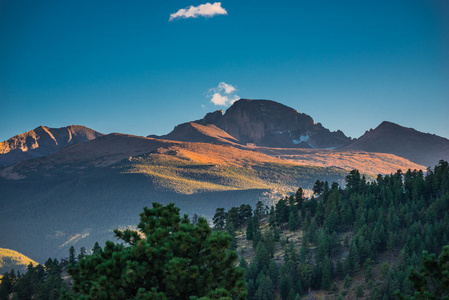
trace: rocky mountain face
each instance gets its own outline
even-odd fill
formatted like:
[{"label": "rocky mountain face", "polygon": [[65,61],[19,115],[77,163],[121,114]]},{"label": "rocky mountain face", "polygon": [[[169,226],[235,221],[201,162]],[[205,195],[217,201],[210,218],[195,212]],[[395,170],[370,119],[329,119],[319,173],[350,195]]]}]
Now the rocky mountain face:
[{"label": "rocky mountain face", "polygon": [[313,119],[309,116],[277,102],[268,100],[257,100],[241,99],[233,104],[223,115],[222,110],[207,114],[202,120],[195,121],[195,123],[205,125],[212,124],[223,130],[240,142],[242,144],[254,144],[258,146],[285,148],[337,148],[349,143],[351,139],[347,137],[340,131],[332,132],[325,128],[319,123],[315,123]]},{"label": "rocky mountain face", "polygon": [[377,128],[366,131],[363,136],[340,149],[345,150],[362,150],[371,152],[388,153],[409,159],[411,161],[426,166],[435,166],[441,159],[449,161],[449,140],[433,134],[425,133],[416,130],[412,128],[407,128],[391,122],[383,121]]},{"label": "rocky mountain face", "polygon": [[80,143],[94,139],[103,135],[103,134],[84,126],[72,125],[67,127],[57,128],[51,128],[44,126],[40,126],[35,129],[13,137],[4,142],[0,143],[0,166],[4,167],[15,164],[23,160],[46,156],[56,152],[70,145]]}]

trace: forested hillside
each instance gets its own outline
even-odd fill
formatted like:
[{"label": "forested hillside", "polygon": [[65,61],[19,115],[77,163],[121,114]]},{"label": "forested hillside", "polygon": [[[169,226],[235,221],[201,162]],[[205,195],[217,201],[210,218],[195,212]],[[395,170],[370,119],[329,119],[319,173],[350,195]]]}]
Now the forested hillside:
[{"label": "forested hillside", "polygon": [[334,183],[330,185],[326,182],[317,181],[314,188],[314,196],[306,200],[301,189],[294,195],[278,201],[276,205],[268,209],[259,203],[251,218],[244,207],[229,210],[217,209],[214,220],[216,229],[227,229],[236,239],[235,244],[242,258],[240,265],[246,268],[246,278],[248,289],[248,299],[273,299],[279,294],[282,299],[296,299],[300,296],[309,295],[315,298],[341,298],[396,299],[395,295],[399,290],[405,295],[413,295],[414,291],[412,283],[408,278],[410,267],[420,268],[422,252],[440,253],[443,246],[449,244],[449,170],[447,162],[442,161],[425,175],[420,171],[407,171],[404,175],[401,171],[387,176],[379,176],[375,181],[369,182],[354,169],[347,177],[345,190]]},{"label": "forested hillside", "polygon": [[[411,297],[417,292],[428,293],[438,299],[449,295],[448,279],[449,247],[445,249],[438,262],[426,252],[440,254],[444,245],[449,245],[449,164],[441,160],[437,166],[425,174],[421,171],[401,171],[369,181],[356,170],[351,171],[345,178],[345,187],[317,180],[313,188],[314,195],[307,199],[301,187],[295,194],[279,200],[276,204],[270,207],[259,201],[254,208],[245,204],[228,209],[217,208],[213,220],[215,232],[229,232],[233,241],[230,245],[240,256],[240,267],[245,269],[247,299],[299,299],[305,296],[315,299],[394,299]],[[163,221],[165,214],[150,222],[144,217],[150,212],[146,209],[139,226],[143,232],[152,228],[145,242],[159,248],[155,235],[179,230],[177,225],[172,228]],[[110,243],[103,251],[96,245],[94,253],[104,253],[102,260],[110,257],[124,265],[135,266],[137,272],[142,261],[127,264],[125,259],[134,259],[130,254],[125,257],[119,256],[124,247]],[[174,266],[179,269],[186,260],[176,258],[160,265],[157,260],[165,261],[171,249],[148,251],[150,263],[162,268]],[[140,246],[141,235],[126,230],[115,233],[133,247],[132,255],[144,255]],[[4,296],[5,282],[10,282],[7,291],[19,295],[17,286],[23,285],[26,278],[40,278],[29,273],[10,280],[6,273],[0,288]],[[173,242],[176,247],[188,249],[197,243],[195,236],[186,232]],[[196,233],[200,225],[206,227],[205,220],[193,214],[191,223],[184,217],[181,227]],[[119,287],[136,279],[132,273],[125,273],[114,279],[114,285]],[[82,250],[78,260],[82,269],[88,266]],[[76,265],[74,249],[70,249],[69,265]],[[97,276],[86,274],[76,280],[83,286],[83,279]],[[108,283],[100,278],[97,283],[99,288]],[[46,296],[38,296],[36,291],[35,299],[50,299]],[[87,256],[89,263],[98,259],[93,256]],[[202,269],[201,260],[196,259],[195,263]],[[426,264],[420,273],[423,256]],[[57,262],[50,260],[46,263],[57,266]],[[206,247],[197,254],[209,252]],[[118,253],[108,252],[115,248],[119,249]],[[31,269],[34,275],[41,269]],[[149,289],[152,285],[145,281],[145,286]],[[426,276],[433,276],[432,281]],[[60,284],[60,277],[55,277]]]}]

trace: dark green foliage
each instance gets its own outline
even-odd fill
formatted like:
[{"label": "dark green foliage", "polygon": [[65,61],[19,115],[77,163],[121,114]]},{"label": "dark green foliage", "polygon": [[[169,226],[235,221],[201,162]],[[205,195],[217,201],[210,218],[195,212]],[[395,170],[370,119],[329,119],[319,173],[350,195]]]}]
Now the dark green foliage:
[{"label": "dark green foliage", "polygon": [[285,199],[280,199],[277,203],[275,209],[276,223],[279,225],[281,225],[288,222],[289,218],[290,207],[288,205],[288,200],[287,198]]},{"label": "dark green foliage", "polygon": [[226,218],[226,227],[228,227],[228,224],[231,223],[233,224],[234,228],[239,228],[240,226],[243,222],[241,222],[239,211],[239,208],[235,207],[233,207],[228,210]]},{"label": "dark green foliage", "polygon": [[59,298],[61,294],[61,290],[63,287],[63,282],[61,276],[62,268],[57,260],[48,259],[44,266],[38,264],[35,268],[32,264],[28,265],[26,274],[20,275],[20,272],[16,277],[14,270],[9,273],[5,273],[2,279],[2,283],[0,285],[0,299],[8,299],[13,294],[13,299],[27,299],[50,300],[55,300]]},{"label": "dark green foliage", "polygon": [[80,250],[80,252],[78,256],[78,260],[79,260],[83,259],[87,252],[86,251],[85,247],[81,247]]},{"label": "dark green foliage", "polygon": [[217,208],[213,217],[213,221],[214,227],[216,230],[223,230],[225,227],[227,217],[227,213],[226,213],[224,208]]},{"label": "dark green foliage", "polygon": [[65,297],[70,299],[74,298],[143,299],[192,299],[203,297],[215,299],[222,297],[228,297],[236,299],[244,299],[246,295],[246,288],[243,280],[243,269],[234,266],[237,259],[237,254],[229,249],[232,239],[228,233],[220,231],[212,232],[204,218],[199,218],[196,226],[191,223],[187,215],[181,218],[179,214],[179,209],[172,204],[165,206],[154,202],[152,209],[144,208],[144,212],[140,214],[139,233],[131,230],[115,230],[116,236],[128,246],[108,242],[100,253],[84,257],[70,272],[73,279],[73,294]]},{"label": "dark green foliage", "polygon": [[255,294],[256,299],[265,300],[269,300],[273,299],[274,290],[274,286],[272,281],[269,277],[265,275],[263,271],[261,271],[258,276],[256,281],[256,285],[258,286],[257,290]]},{"label": "dark green foliage", "polygon": [[93,254],[99,254],[101,251],[102,250],[98,243],[99,242],[95,242],[94,246],[92,250]]},{"label": "dark green foliage", "polygon": [[246,204],[242,204],[239,208],[239,213],[240,223],[242,224],[246,223],[250,218],[251,220],[252,214],[252,209],[250,205]]},{"label": "dark green foliage", "polygon": [[315,195],[319,195],[323,192],[324,188],[324,182],[320,181],[321,180],[316,180],[316,181],[313,187],[313,192]]},{"label": "dark green foliage", "polygon": [[274,284],[276,285],[278,281],[279,277],[279,271],[277,266],[275,262],[276,261],[271,260],[269,266],[268,275]]},{"label": "dark green foliage", "polygon": [[[357,297],[372,296],[373,299],[393,299],[395,291],[399,289],[408,290],[403,294],[408,297],[413,296],[413,284],[407,277],[407,271],[410,266],[418,266],[420,253],[425,250],[439,253],[448,240],[449,224],[449,165],[445,162],[441,162],[425,174],[421,171],[407,171],[404,175],[401,171],[385,176],[379,175],[376,181],[369,182],[356,170],[352,170],[346,177],[346,189],[342,189],[334,181],[329,188],[329,182],[315,181],[314,194],[310,199],[303,198],[303,190],[299,188],[295,194],[281,199],[271,208],[268,219],[274,237],[281,236],[280,231],[288,228],[293,231],[301,228],[303,232],[299,254],[295,250],[297,246],[284,237],[274,239],[284,250],[284,264],[280,269],[280,278],[277,282],[272,279],[273,286],[279,291],[281,298],[288,299],[297,293],[301,295],[310,288],[331,290],[336,288],[335,279],[344,279],[344,288],[347,293],[353,284],[352,276],[357,277],[363,272],[366,285],[355,287]],[[259,258],[254,259],[254,270],[248,278],[253,281],[255,290],[259,289],[256,276],[262,271],[267,275],[267,265],[260,262],[263,243],[265,249],[271,248],[272,242],[269,235],[261,235],[253,228],[254,244],[259,250]],[[398,258],[388,264],[376,266],[379,257],[385,257],[385,251]],[[373,271],[376,267],[380,271],[378,275]]]},{"label": "dark green foliage", "polygon": [[289,217],[289,221],[288,222],[290,231],[294,231],[298,230],[300,226],[300,222],[299,217],[297,210],[292,210],[290,213]]},{"label": "dark green foliage", "polygon": [[302,208],[302,204],[305,200],[304,191],[301,187],[296,191],[295,196],[295,205],[297,206],[297,210],[300,210]]},{"label": "dark green foliage", "polygon": [[282,299],[287,299],[289,293],[292,288],[292,280],[288,274],[286,274],[281,278],[280,287],[280,294]]},{"label": "dark green foliage", "polygon": [[443,247],[443,251],[436,261],[435,254],[430,254],[426,251],[423,251],[422,258],[422,265],[419,271],[413,268],[411,269],[408,277],[415,289],[416,293],[412,297],[402,294],[398,294],[403,299],[449,299],[449,245]]},{"label": "dark green foliage", "polygon": [[249,218],[248,223],[247,221],[246,234],[246,239],[250,241],[254,239],[254,231],[253,218]]},{"label": "dark green foliage", "polygon": [[69,267],[73,267],[76,263],[75,252],[75,250],[73,246],[71,246],[69,250],[69,256],[68,263]]},{"label": "dark green foliage", "polygon": [[364,291],[363,287],[359,285],[360,286],[357,286],[355,294],[357,299],[362,298],[364,295]]},{"label": "dark green foliage", "polygon": [[265,214],[264,206],[262,202],[262,201],[259,200],[256,204],[256,207],[254,211],[254,215],[258,218],[260,221]]}]

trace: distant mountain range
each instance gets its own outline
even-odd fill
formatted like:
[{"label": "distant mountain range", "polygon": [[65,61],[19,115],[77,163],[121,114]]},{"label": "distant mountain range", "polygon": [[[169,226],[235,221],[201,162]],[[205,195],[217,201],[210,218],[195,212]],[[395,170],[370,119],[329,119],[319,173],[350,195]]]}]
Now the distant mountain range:
[{"label": "distant mountain range", "polygon": [[449,161],[449,140],[445,138],[432,134],[420,132],[412,128],[406,128],[391,122],[384,121],[378,127],[373,130],[368,131],[362,136],[351,143],[340,148],[343,150],[360,150],[372,152],[389,153],[406,158],[413,162],[427,166],[432,166],[437,164],[440,159]]},{"label": "distant mountain range", "polygon": [[340,150],[359,150],[369,152],[394,154],[421,165],[430,166],[436,165],[440,159],[449,160],[449,140],[432,134],[423,133],[411,128],[406,128],[391,122],[382,122],[376,129],[368,131],[361,137],[357,139],[352,139],[348,137],[341,131],[332,132],[319,123],[315,123],[311,117],[274,101],[241,99],[233,104],[224,115],[221,110],[208,114],[202,119],[178,125],[171,133],[163,136],[151,136],[158,138],[181,141],[226,143],[235,145],[252,145],[260,147],[285,148],[335,149]]},{"label": "distant mountain range", "polygon": [[435,164],[441,159],[449,160],[449,140],[386,122],[355,140],[347,138],[342,131],[332,132],[313,120],[310,116],[273,101],[244,99],[236,102],[224,113],[220,111],[207,114],[203,119],[178,125],[168,135],[145,137],[114,133],[105,135],[83,126],[70,126],[57,129],[42,126],[1,143],[0,170],[0,245],[20,252],[41,262],[50,256],[57,257],[67,256],[69,246],[90,248],[97,241],[101,243],[112,238],[111,229],[135,225],[143,206],[150,206],[154,200],[163,203],[174,202],[181,208],[183,213],[203,215],[210,218],[218,206],[228,208],[245,203],[253,205],[260,199],[269,204],[300,186],[310,190],[317,179],[343,184],[349,170],[356,168],[373,180],[378,173],[386,174],[402,169],[422,169]]},{"label": "distant mountain range", "polygon": [[20,161],[49,155],[54,153],[70,145],[85,142],[104,135],[84,126],[71,125],[66,127],[58,128],[51,128],[44,126],[40,126],[35,129],[13,137],[6,141],[0,143],[0,167],[12,165]]}]

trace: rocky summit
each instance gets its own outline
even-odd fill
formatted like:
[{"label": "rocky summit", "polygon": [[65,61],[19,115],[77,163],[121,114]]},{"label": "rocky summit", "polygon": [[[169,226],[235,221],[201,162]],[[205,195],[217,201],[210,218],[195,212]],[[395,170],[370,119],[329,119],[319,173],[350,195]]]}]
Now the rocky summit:
[{"label": "rocky summit", "polygon": [[300,113],[294,109],[274,101],[268,100],[260,100],[240,99],[233,104],[223,115],[222,110],[207,114],[202,120],[200,120],[194,122],[204,125],[212,124],[223,130],[240,142],[242,144],[253,144],[258,146],[292,148],[337,148],[349,143],[351,139],[347,137],[340,131],[332,132],[324,127],[319,123],[315,123],[312,117],[304,113]]},{"label": "rocky summit", "polygon": [[84,126],[74,125],[60,128],[51,128],[44,126],[40,126],[35,129],[13,137],[4,142],[0,143],[0,166],[3,167],[15,164],[23,160],[46,156],[54,153],[70,145],[80,143],[94,139],[103,135],[103,134]]}]

